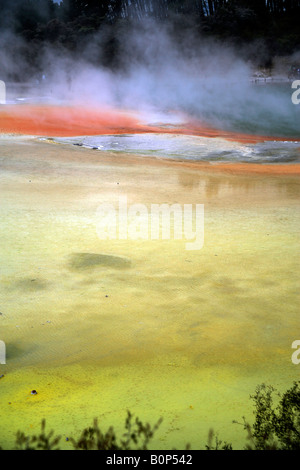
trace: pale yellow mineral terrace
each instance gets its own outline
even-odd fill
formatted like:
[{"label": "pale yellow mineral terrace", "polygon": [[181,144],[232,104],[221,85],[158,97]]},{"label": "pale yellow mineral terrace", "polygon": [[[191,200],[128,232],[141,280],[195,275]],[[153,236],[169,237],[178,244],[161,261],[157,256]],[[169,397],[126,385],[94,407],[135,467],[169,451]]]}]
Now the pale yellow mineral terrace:
[{"label": "pale yellow mineral terrace", "polygon": [[[27,138],[5,136],[0,139],[1,179],[1,266],[0,339],[6,343],[7,363],[0,368],[0,444],[6,448],[12,448],[16,431],[20,429],[27,433],[38,433],[42,417],[62,438],[62,448],[71,448],[67,437],[75,436],[97,416],[104,430],[112,424],[121,434],[128,409],[142,420],[153,424],[162,416],[164,420],[151,446],[157,449],[183,448],[190,442],[192,449],[204,448],[210,427],[219,433],[220,439],[232,442],[235,448],[242,448],[246,441],[246,432],[231,420],[242,421],[242,415],[251,422],[253,407],[249,396],[262,381],[285,391],[299,376],[299,367],[291,362],[292,342],[299,338],[299,165],[246,165],[175,162],[131,155],[108,153]],[[128,204],[139,203],[149,208],[153,203],[204,204],[204,244],[201,250],[187,251],[185,240],[100,240],[97,231],[97,208],[104,203],[117,204],[121,196],[127,196]]]}]

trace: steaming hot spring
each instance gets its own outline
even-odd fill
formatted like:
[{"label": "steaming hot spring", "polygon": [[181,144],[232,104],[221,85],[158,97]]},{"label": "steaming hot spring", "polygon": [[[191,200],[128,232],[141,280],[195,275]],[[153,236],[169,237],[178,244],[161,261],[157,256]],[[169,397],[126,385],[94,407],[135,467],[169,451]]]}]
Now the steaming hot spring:
[{"label": "steaming hot spring", "polygon": [[55,138],[56,142],[72,144],[105,151],[123,152],[176,159],[199,161],[218,161],[270,163],[275,162],[297,162],[299,158],[299,142],[296,136],[299,116],[297,114],[289,116],[289,120],[281,120],[280,112],[276,119],[273,114],[270,120],[266,120],[259,129],[265,131],[264,135],[258,133],[251,115],[248,117],[247,112],[240,120],[233,118],[227,127],[220,121],[201,120],[191,113],[170,111],[166,112],[121,110],[110,107],[54,105],[24,104],[11,104],[0,109],[0,128],[3,133],[19,134]]},{"label": "steaming hot spring", "polygon": [[[70,448],[68,436],[78,433],[98,416],[102,431],[112,425],[123,433],[126,409],[153,425],[162,415],[163,423],[152,441],[153,449],[184,448],[189,441],[193,450],[207,442],[208,429],[213,428],[223,441],[232,442],[235,448],[242,448],[246,440],[239,426],[231,422],[254,416],[249,396],[262,381],[283,391],[296,379],[299,372],[291,360],[291,344],[299,337],[299,179],[300,167],[299,110],[291,103],[289,86],[234,89],[234,99],[230,101],[224,88],[218,87],[206,94],[195,85],[196,92],[186,106],[180,106],[180,96],[162,106],[140,106],[138,100],[118,106],[30,99],[19,94],[0,107],[1,215],[0,339],[6,343],[7,355],[4,377],[1,381],[1,444],[10,449],[19,428],[27,434],[39,434],[41,417],[46,419],[48,428],[63,436],[62,447]],[[204,205],[204,242],[201,250],[186,250],[186,240],[173,237],[156,239],[100,239],[97,230],[99,204],[108,203],[117,207],[121,197],[127,197],[128,207],[136,205],[150,210],[152,204]]]}]

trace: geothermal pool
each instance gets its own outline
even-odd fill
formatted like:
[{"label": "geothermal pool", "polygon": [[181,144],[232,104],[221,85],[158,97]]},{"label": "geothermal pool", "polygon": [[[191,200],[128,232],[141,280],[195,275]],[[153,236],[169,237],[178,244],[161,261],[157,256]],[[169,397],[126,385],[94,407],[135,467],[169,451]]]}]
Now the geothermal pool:
[{"label": "geothermal pool", "polygon": [[[80,116],[73,108],[51,108],[22,105],[0,111],[1,217],[0,339],[7,345],[7,364],[0,365],[1,445],[10,448],[18,428],[27,433],[37,433],[42,418],[62,436],[62,448],[70,448],[67,437],[77,434],[97,417],[105,430],[112,424],[121,434],[128,409],[142,420],[153,424],[162,416],[163,422],[152,443],[152,449],[184,448],[188,442],[193,449],[204,448],[210,427],[214,429],[222,440],[231,441],[235,448],[243,448],[247,436],[232,420],[252,419],[253,408],[249,396],[262,381],[284,391],[299,377],[299,366],[291,362],[291,343],[299,337],[299,143],[296,137],[239,134],[194,123],[183,126],[177,122],[140,121],[130,113],[102,113],[83,109]],[[129,204],[205,204],[204,246],[200,250],[186,251],[184,240],[101,240],[97,233],[97,208],[103,203],[117,204],[120,196],[126,196]],[[37,395],[29,394],[35,388]]]},{"label": "geothermal pool", "polygon": [[228,141],[224,138],[214,138],[188,135],[147,133],[148,134],[127,134],[115,135],[81,136],[73,138],[56,138],[54,142],[71,144],[97,150],[140,155],[145,156],[166,158],[178,160],[183,160],[215,162],[281,163],[300,162],[300,141],[266,141],[258,143],[244,143]]}]

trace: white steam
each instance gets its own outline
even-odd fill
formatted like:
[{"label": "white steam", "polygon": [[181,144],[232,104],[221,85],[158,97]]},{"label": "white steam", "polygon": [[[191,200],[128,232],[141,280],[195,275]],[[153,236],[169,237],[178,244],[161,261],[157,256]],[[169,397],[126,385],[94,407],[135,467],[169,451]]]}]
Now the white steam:
[{"label": "white steam", "polygon": [[[151,21],[145,21],[142,27],[119,30],[119,65],[115,72],[98,64],[101,57],[101,34],[83,48],[79,57],[73,58],[68,54],[53,48],[48,47],[43,51],[40,68],[45,77],[43,92],[51,102],[65,102],[88,106],[105,106],[130,109],[146,113],[181,112],[208,123],[226,128],[237,128],[242,131],[266,133],[286,132],[295,135],[300,134],[299,113],[292,104],[288,88],[284,93],[275,87],[257,87],[250,83],[251,69],[241,56],[228,46],[205,39],[196,41],[192,35],[184,34],[180,41],[174,41],[174,35],[170,34],[168,27],[157,26]],[[3,50],[0,58],[2,67],[12,70],[22,67],[26,70],[26,60],[15,61],[10,52]],[[31,94],[40,94],[39,88],[32,88]]]}]

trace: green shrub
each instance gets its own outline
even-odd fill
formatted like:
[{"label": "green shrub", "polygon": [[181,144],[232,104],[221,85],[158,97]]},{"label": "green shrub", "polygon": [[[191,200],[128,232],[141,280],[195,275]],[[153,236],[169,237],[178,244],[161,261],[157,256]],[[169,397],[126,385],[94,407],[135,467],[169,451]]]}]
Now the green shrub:
[{"label": "green shrub", "polygon": [[[274,387],[263,384],[257,387],[254,395],[250,396],[254,403],[254,421],[251,426],[243,417],[243,423],[233,423],[242,424],[246,433],[247,441],[245,445],[245,450],[300,450],[300,382],[294,382],[292,387],[282,394],[278,393]],[[94,420],[93,426],[85,428],[77,440],[70,436],[69,440],[74,450],[148,450],[148,446],[162,421],[162,417],[153,427],[149,424],[143,424],[138,417],[135,418],[128,410],[125,422],[125,432],[119,440],[113,427],[109,427],[105,433],[99,427],[97,419]],[[59,444],[62,436],[55,436],[53,430],[46,434],[46,421],[42,419],[41,428],[41,434],[28,436],[19,430],[16,435],[15,450],[59,450]],[[232,444],[220,440],[211,429],[208,436],[208,442],[205,447],[206,450],[232,450]],[[278,397],[275,404],[274,396]],[[189,449],[189,443],[184,448]]]}]

